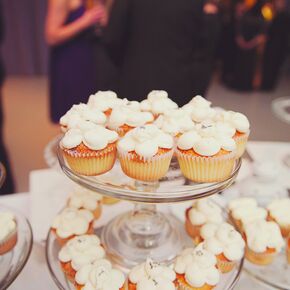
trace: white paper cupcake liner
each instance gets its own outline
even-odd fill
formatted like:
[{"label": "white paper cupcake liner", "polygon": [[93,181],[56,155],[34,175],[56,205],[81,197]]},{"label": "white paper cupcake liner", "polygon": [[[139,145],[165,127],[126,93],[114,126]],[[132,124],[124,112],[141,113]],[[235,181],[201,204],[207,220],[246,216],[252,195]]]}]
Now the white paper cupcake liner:
[{"label": "white paper cupcake liner", "polygon": [[249,137],[250,132],[249,132],[242,135],[235,137],[234,135],[233,139],[235,140],[237,148],[236,153],[237,158],[240,158],[244,153],[246,149],[246,145]]},{"label": "white paper cupcake liner", "polygon": [[245,256],[247,260],[254,264],[259,265],[268,265],[272,263],[274,259],[277,254],[277,252],[272,253],[262,252],[264,253],[259,253],[255,252],[248,247],[247,245],[246,247]]}]

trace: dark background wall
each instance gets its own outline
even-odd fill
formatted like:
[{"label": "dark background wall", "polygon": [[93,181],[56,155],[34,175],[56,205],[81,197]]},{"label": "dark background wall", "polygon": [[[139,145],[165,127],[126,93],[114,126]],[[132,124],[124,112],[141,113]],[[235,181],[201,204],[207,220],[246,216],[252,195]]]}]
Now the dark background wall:
[{"label": "dark background wall", "polygon": [[43,35],[46,10],[47,0],[1,0],[3,8],[5,28],[5,38],[2,51],[7,73],[17,75],[39,75],[47,73],[47,48],[44,41],[44,33]]}]

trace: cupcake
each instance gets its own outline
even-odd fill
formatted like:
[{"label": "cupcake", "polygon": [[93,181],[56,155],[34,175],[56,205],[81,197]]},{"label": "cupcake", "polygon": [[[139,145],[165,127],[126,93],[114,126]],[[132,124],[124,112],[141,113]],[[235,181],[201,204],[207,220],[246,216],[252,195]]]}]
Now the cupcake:
[{"label": "cupcake", "polygon": [[85,209],[91,211],[93,214],[95,219],[97,219],[100,217],[102,210],[102,195],[99,194],[95,192],[84,188],[79,186],[73,193],[69,198],[67,203],[68,207],[79,209]]},{"label": "cupcake", "polygon": [[201,135],[196,130],[192,130],[181,135],[178,139],[176,153],[181,170],[184,176],[190,180],[196,182],[217,182],[225,180],[230,177],[234,167],[236,155],[236,145],[233,139],[226,136],[217,138],[218,137],[205,137]]},{"label": "cupcake", "polygon": [[90,96],[88,100],[88,105],[93,108],[95,108],[100,111],[104,113],[106,116],[110,116],[111,113],[113,108],[120,106],[127,103],[129,101],[126,99],[122,99],[118,98],[115,92],[111,91],[99,91],[95,94],[91,95]]},{"label": "cupcake", "polygon": [[269,204],[267,208],[268,210],[268,219],[276,222],[280,227],[283,237],[288,237],[290,233],[290,199],[288,198],[284,198],[282,199],[278,199],[273,201]]},{"label": "cupcake", "polygon": [[167,92],[162,90],[153,90],[148,94],[147,99],[143,100],[141,103],[141,110],[144,111],[151,112],[154,116],[156,118],[160,115],[172,110],[178,109],[178,105],[169,98]]},{"label": "cupcake", "polygon": [[111,262],[105,259],[95,261],[93,264],[84,265],[80,270],[78,270],[75,276],[75,286],[77,290],[125,290],[125,278],[124,274],[120,271],[113,268]]},{"label": "cupcake", "polygon": [[180,256],[177,257],[174,267],[174,269],[177,275],[177,290],[209,290],[214,288],[218,283],[220,279],[220,275],[218,270],[216,267],[216,257],[211,253],[204,249],[203,244],[199,244],[195,249],[187,249],[182,252]]},{"label": "cupcake", "polygon": [[15,218],[13,214],[9,212],[1,212],[0,215],[0,255],[3,255],[13,249],[17,242],[17,223]]},{"label": "cupcake", "polygon": [[147,125],[145,126],[139,127],[127,133],[117,144],[119,159],[122,169],[126,175],[132,178],[143,181],[156,181],[165,176],[168,170],[173,153],[173,137],[163,132],[154,125]]},{"label": "cupcake", "polygon": [[232,200],[229,204],[228,206],[229,210],[229,217],[238,230],[242,233],[246,224],[249,223],[253,222],[257,220],[266,220],[267,216],[267,212],[264,208],[258,207],[256,200],[252,198],[237,198],[239,199]]},{"label": "cupcake", "polygon": [[200,234],[200,230],[203,225],[207,223],[216,223],[218,224],[223,222],[222,210],[219,206],[212,202],[210,198],[204,198],[194,202],[192,207],[186,210],[186,215],[185,228],[190,237],[193,239],[196,244],[200,243],[202,240]]},{"label": "cupcake", "polygon": [[235,230],[234,227],[227,223],[223,223],[218,225],[213,223],[209,223],[202,226],[201,231],[201,236],[204,241],[204,248],[215,255],[217,259],[217,266],[219,270],[223,273],[227,273],[233,270],[233,269],[242,258],[244,254],[245,243],[240,233]]},{"label": "cupcake", "polygon": [[72,282],[74,282],[76,272],[84,266],[92,263],[96,261],[105,257],[105,252],[102,246],[101,246],[99,238],[95,235],[83,235],[81,236],[77,236],[70,240],[63,246],[58,255],[59,260],[63,271],[68,279]]},{"label": "cupcake", "polygon": [[68,241],[76,236],[87,234],[94,234],[93,223],[93,219],[94,219],[93,215],[90,211],[86,210],[79,210],[72,208],[65,208],[60,214],[55,217],[51,227],[52,232],[54,232],[58,241],[60,245],[64,245]]},{"label": "cupcake", "polygon": [[96,128],[88,131],[84,131],[76,129],[72,129],[67,132],[60,142],[60,146],[66,161],[72,170],[79,174],[90,176],[100,175],[110,170],[113,166],[115,162],[117,153],[116,142],[118,138],[118,134],[115,132],[104,128],[100,126],[96,126]]},{"label": "cupcake", "polygon": [[164,266],[152,261],[151,259],[147,259],[146,262],[133,268],[129,274],[128,283],[128,290],[146,289],[155,290],[176,290],[175,286],[176,274],[171,268]]},{"label": "cupcake", "polygon": [[154,119],[153,115],[149,112],[143,112],[139,110],[133,109],[132,110],[132,106],[120,106],[122,107],[117,107],[113,109],[108,121],[108,128],[117,131],[120,137],[124,136],[126,133],[135,128],[149,123],[153,121]]},{"label": "cupcake", "polygon": [[246,249],[245,255],[248,261],[255,264],[260,265],[267,265],[272,263],[275,257],[281,250],[284,245],[284,241],[282,236],[278,225],[274,222],[270,222],[263,220],[260,220],[247,224],[244,226],[245,231]]},{"label": "cupcake", "polygon": [[87,130],[92,129],[96,126],[93,125],[105,125],[107,119],[106,115],[102,112],[85,104],[80,103],[82,104],[77,105],[73,105],[71,109],[63,116],[60,119],[60,123],[62,131],[65,132],[70,129],[85,129]]},{"label": "cupcake", "polygon": [[218,120],[229,124],[233,127],[234,127],[236,131],[234,136],[233,138],[235,141],[237,145],[237,158],[241,157],[245,151],[247,142],[250,132],[250,124],[248,119],[244,114],[236,112],[230,111],[225,111],[220,114],[217,117]]}]

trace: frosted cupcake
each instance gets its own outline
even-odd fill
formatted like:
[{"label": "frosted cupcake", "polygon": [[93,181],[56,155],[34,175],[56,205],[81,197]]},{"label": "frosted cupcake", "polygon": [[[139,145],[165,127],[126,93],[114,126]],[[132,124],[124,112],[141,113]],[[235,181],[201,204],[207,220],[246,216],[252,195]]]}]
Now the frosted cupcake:
[{"label": "frosted cupcake", "polygon": [[284,198],[282,199],[278,199],[273,201],[269,204],[267,208],[268,210],[268,219],[271,220],[275,221],[280,227],[283,237],[288,237],[290,233],[290,199],[288,198]]},{"label": "frosted cupcake", "polygon": [[174,267],[174,269],[177,275],[177,290],[206,290],[213,289],[218,283],[220,279],[220,275],[218,270],[216,267],[216,257],[211,253],[207,251],[203,248],[203,244],[201,244],[194,249],[187,249],[182,252],[180,256],[177,257]]},{"label": "frosted cupcake", "polygon": [[93,191],[80,187],[78,187],[71,195],[69,198],[68,203],[68,207],[79,209],[85,209],[91,211],[93,214],[95,219],[97,219],[100,217],[102,210],[102,195],[99,194]]},{"label": "frosted cupcake", "polygon": [[181,171],[185,177],[194,182],[216,182],[225,180],[231,175],[235,163],[236,153],[236,145],[233,139],[226,136],[217,138],[215,137],[205,137],[199,134],[196,130],[192,130],[181,135],[177,142],[176,156],[177,156]]},{"label": "frosted cupcake", "polygon": [[284,245],[284,241],[282,236],[278,225],[274,222],[268,222],[264,220],[260,220],[255,222],[251,223],[245,225],[245,237],[247,246],[246,247],[246,255],[247,260],[255,264],[260,265],[267,265],[272,263],[275,257],[281,250]]},{"label": "frosted cupcake", "polygon": [[68,241],[76,236],[87,234],[93,234],[94,230],[93,229],[93,219],[94,219],[93,215],[90,211],[86,210],[79,210],[71,208],[65,208],[60,214],[55,217],[51,227],[52,231],[56,234],[56,237],[60,245],[64,245]]},{"label": "frosted cupcake", "polygon": [[153,90],[148,94],[147,99],[142,101],[141,104],[141,110],[153,113],[154,117],[157,118],[158,116],[167,112],[178,108],[178,105],[169,98],[167,92],[162,90]]},{"label": "frosted cupcake", "polygon": [[134,109],[134,107],[130,106],[121,106],[123,107],[118,107],[113,109],[110,117],[108,121],[108,128],[114,130],[118,132],[119,136],[123,136],[128,132],[133,129],[137,127],[142,126],[151,122],[153,122],[154,118],[152,114],[149,112],[144,112]]},{"label": "frosted cupcake", "polygon": [[202,226],[201,231],[201,236],[204,241],[204,248],[215,255],[217,259],[217,266],[219,270],[223,273],[227,273],[233,270],[233,269],[242,258],[244,254],[245,243],[242,237],[234,228],[234,227],[227,223],[218,224],[209,223]]},{"label": "frosted cupcake", "polygon": [[113,108],[120,106],[127,103],[129,101],[126,99],[122,99],[118,98],[116,93],[112,91],[98,91],[97,93],[90,96],[89,95],[88,104],[89,106],[103,112],[106,116],[110,116],[111,113]]},{"label": "frosted cupcake", "polygon": [[79,270],[77,272],[75,276],[75,286],[77,290],[125,290],[125,278],[124,274],[120,271],[113,268],[111,262],[105,259],[101,259],[91,264],[86,265]]},{"label": "frosted cupcake", "polygon": [[146,262],[133,268],[129,274],[128,283],[128,290],[144,289],[157,290],[176,290],[175,286],[176,274],[171,268],[164,266],[152,261],[151,259],[147,259]]},{"label": "frosted cupcake", "polygon": [[117,144],[119,159],[122,169],[126,175],[132,178],[143,181],[156,181],[165,176],[168,170],[173,153],[173,137],[163,132],[154,125],[147,125],[145,126],[139,127],[127,133]]},{"label": "frosted cupcake", "polygon": [[62,131],[65,132],[68,130],[73,128],[85,130],[93,129],[95,126],[93,125],[105,125],[107,119],[106,115],[102,112],[85,104],[80,103],[82,104],[77,105],[73,105],[71,109],[63,116],[60,119],[60,123]]},{"label": "frosted cupcake", "polygon": [[72,170],[80,174],[89,176],[100,175],[110,170],[113,166],[115,162],[117,153],[116,142],[118,138],[118,134],[115,132],[104,128],[98,125],[94,130],[85,131],[74,129],[68,130],[60,142],[60,146],[66,161]]},{"label": "frosted cupcake", "polygon": [[233,137],[237,145],[237,158],[241,157],[245,151],[247,142],[250,132],[250,124],[248,119],[244,114],[236,112],[230,111],[223,111],[217,118],[218,120],[229,124],[233,127],[234,127],[236,131],[234,137]]},{"label": "frosted cupcake", "polygon": [[223,222],[222,211],[220,207],[214,203],[208,198],[204,198],[199,200],[194,203],[192,207],[187,209],[186,213],[186,217],[185,226],[187,232],[193,239],[196,244],[200,243],[202,241],[200,233],[200,230],[203,225],[207,223],[216,223],[218,224]]},{"label": "frosted cupcake", "polygon": [[96,261],[105,257],[105,252],[102,246],[101,246],[99,238],[95,235],[81,235],[83,236],[78,236],[68,241],[60,251],[58,255],[59,260],[63,271],[67,277],[71,282],[74,282],[76,272],[86,265],[94,263]]},{"label": "frosted cupcake", "polygon": [[252,198],[240,198],[231,201],[228,206],[229,210],[229,215],[230,219],[236,227],[240,232],[243,232],[246,224],[259,220],[266,220],[267,216],[267,212],[265,208],[258,207],[256,200]]},{"label": "frosted cupcake", "polygon": [[12,213],[8,212],[1,212],[0,215],[0,255],[2,255],[12,250],[16,244],[17,242],[17,223],[15,217]]}]

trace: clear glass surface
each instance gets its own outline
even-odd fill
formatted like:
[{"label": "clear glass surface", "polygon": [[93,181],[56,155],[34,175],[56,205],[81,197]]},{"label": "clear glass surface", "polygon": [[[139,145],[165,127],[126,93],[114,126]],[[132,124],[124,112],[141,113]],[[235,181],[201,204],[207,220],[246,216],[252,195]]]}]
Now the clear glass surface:
[{"label": "clear glass surface", "polygon": [[17,277],[24,267],[30,255],[32,249],[33,239],[31,227],[27,219],[21,214],[9,208],[4,207],[0,205],[0,212],[12,212],[15,216],[17,221],[18,235],[17,243],[13,249],[4,255],[0,255],[0,290],[6,290],[12,283]]}]

